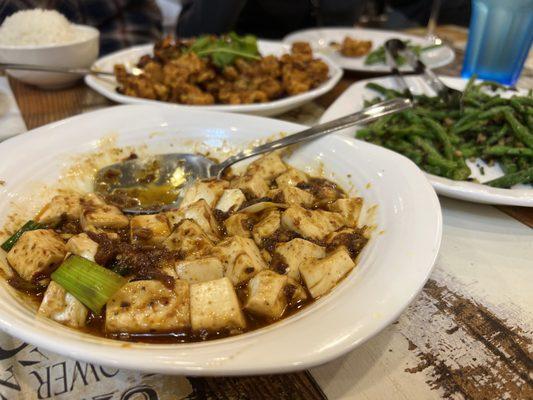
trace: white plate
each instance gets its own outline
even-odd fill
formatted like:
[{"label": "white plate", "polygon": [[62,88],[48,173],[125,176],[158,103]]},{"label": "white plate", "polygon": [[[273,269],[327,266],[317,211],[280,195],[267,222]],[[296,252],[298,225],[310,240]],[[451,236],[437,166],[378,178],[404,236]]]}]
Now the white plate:
[{"label": "white plate", "polygon": [[[114,367],[172,374],[205,375],[237,375],[278,373],[304,369],[331,360],[356,347],[394,321],[422,288],[431,271],[440,245],[442,224],[440,207],[436,194],[418,168],[405,157],[376,146],[337,135],[332,135],[299,147],[287,160],[290,165],[307,170],[324,168],[325,176],[334,179],[348,189],[353,186],[365,200],[365,223],[376,225],[372,237],[362,253],[357,268],[330,293],[295,315],[262,329],[234,337],[201,343],[165,345],[120,342],[93,336],[69,329],[44,318],[37,318],[21,301],[4,289],[0,291],[0,328],[10,334],[35,345],[71,358]],[[117,146],[145,145],[153,152],[188,151],[198,142],[214,147],[231,145],[241,148],[252,141],[278,133],[302,130],[303,126],[277,120],[235,114],[188,111],[166,107],[139,105],[129,105],[109,108],[71,118],[36,129],[0,144],[0,178],[7,182],[0,189],[0,227],[12,208],[9,201],[28,197],[38,181],[56,182],[65,166],[72,162],[72,155],[94,151],[105,136],[111,133],[115,135]],[[33,202],[44,202],[43,198],[32,196]]]},{"label": "white plate", "polygon": [[[338,52],[329,47],[329,43],[333,41],[341,43],[347,35],[355,39],[372,40],[372,50],[376,49],[389,39],[396,38],[403,40],[409,40],[414,44],[425,46],[431,44],[423,38],[394,31],[382,30],[377,30],[362,28],[323,28],[321,29],[309,29],[296,32],[290,34],[284,38],[284,42],[291,43],[297,41],[306,41],[311,43],[314,50],[327,55],[333,61],[343,68],[348,70],[374,72],[390,72],[390,69],[385,64],[365,65],[364,63],[366,56],[359,57],[355,58],[345,57]],[[455,55],[453,50],[446,45],[421,53],[421,60],[428,66],[432,68],[441,67],[450,63],[454,60]],[[405,65],[400,68],[403,70],[410,70],[410,67]]]},{"label": "white plate", "polygon": [[[278,115],[299,106],[316,98],[332,89],[342,76],[342,70],[327,57],[317,53],[316,57],[320,58],[329,66],[329,79],[319,86],[307,92],[284,98],[264,103],[237,105],[205,105],[191,106],[153,100],[138,98],[121,94],[116,91],[117,83],[114,77],[92,76],[86,76],[85,81],[88,86],[109,99],[119,103],[128,104],[161,104],[170,105],[176,108],[188,110],[204,110],[234,112],[267,116]],[[130,48],[116,52],[99,59],[93,64],[93,68],[103,71],[113,71],[114,64],[123,64],[134,66],[142,55],[152,54],[153,45],[149,44]],[[279,56],[289,51],[291,47],[280,42],[258,40],[258,49],[262,55],[274,55]]]},{"label": "white plate", "polygon": [[[437,193],[453,198],[480,203],[525,206],[533,207],[533,189],[531,185],[517,185],[510,189],[502,189],[465,181],[456,181],[430,174],[426,174]],[[363,101],[375,98],[377,93],[365,87],[368,82],[376,82],[386,87],[397,88],[395,77],[380,78],[360,81],[350,86],[326,111],[321,118],[320,122],[326,122],[357,111],[363,108]],[[498,165],[491,167],[479,160],[474,163],[467,161],[472,171],[472,176],[482,182],[502,176],[503,172]],[[416,94],[421,93],[434,94],[419,76],[408,76],[407,80],[410,90]],[[441,77],[446,84],[453,88],[463,90],[467,81],[463,78]],[[353,138],[356,128],[342,130],[342,134]],[[476,164],[484,166],[485,175],[481,174]],[[510,95],[510,92],[503,95]]]}]

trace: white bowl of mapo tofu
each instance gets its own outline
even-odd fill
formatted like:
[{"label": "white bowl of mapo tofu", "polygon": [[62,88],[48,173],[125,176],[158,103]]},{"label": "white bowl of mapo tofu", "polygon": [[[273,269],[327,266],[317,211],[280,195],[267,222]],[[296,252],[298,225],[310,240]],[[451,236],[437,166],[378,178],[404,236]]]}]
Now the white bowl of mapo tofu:
[{"label": "white bowl of mapo tofu", "polygon": [[[408,159],[386,149],[339,135],[331,135],[295,148],[279,160],[271,156],[266,164],[258,161],[247,174],[248,163],[237,164],[227,182],[203,182],[196,185],[180,208],[157,217],[124,215],[114,204],[118,199],[102,198],[93,193],[92,181],[96,170],[136,154],[141,158],[164,153],[198,153],[221,160],[241,150],[284,133],[298,132],[306,127],[284,121],[243,115],[177,110],[165,107],[132,105],[113,107],[81,115],[31,131],[0,143],[0,245],[28,222],[25,233],[10,243],[19,250],[7,259],[8,252],[0,250],[0,330],[46,350],[74,359],[116,368],[185,375],[240,375],[278,373],[310,368],[344,354],[392,323],[425,284],[437,255],[441,234],[441,215],[437,197],[421,171]],[[98,290],[86,290],[96,283],[100,284]]]},{"label": "white bowl of mapo tofu", "polygon": [[266,326],[295,313],[332,290],[355,267],[358,256],[368,241],[369,231],[357,223],[364,200],[360,197],[350,197],[335,183],[324,178],[312,176],[285,163],[278,154],[272,153],[253,161],[241,174],[230,174],[224,179],[200,180],[185,189],[179,208],[155,214],[125,215],[114,197],[88,193],[64,192],[53,197],[35,217],[3,244],[12,273],[8,280],[10,285],[30,296],[39,304],[37,314],[72,328],[113,339],[165,343],[201,341],[239,334]]}]

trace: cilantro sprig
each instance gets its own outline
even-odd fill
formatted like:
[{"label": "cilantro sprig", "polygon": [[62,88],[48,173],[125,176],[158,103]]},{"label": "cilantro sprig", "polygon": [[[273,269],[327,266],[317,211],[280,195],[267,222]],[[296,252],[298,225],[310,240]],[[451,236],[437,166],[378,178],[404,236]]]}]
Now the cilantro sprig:
[{"label": "cilantro sprig", "polygon": [[258,50],[256,36],[250,35],[240,36],[233,32],[219,37],[207,35],[198,37],[191,45],[188,50],[194,52],[201,57],[209,57],[215,66],[222,68],[233,64],[238,57],[247,59],[260,60],[261,58]]}]

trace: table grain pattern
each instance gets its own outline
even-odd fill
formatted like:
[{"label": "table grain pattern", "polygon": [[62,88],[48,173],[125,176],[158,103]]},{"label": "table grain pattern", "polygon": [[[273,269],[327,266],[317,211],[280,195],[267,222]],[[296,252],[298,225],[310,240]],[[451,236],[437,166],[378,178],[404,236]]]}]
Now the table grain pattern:
[{"label": "table grain pattern", "polygon": [[[522,310],[513,297],[489,299],[479,282],[485,279],[474,275],[485,271],[472,272],[472,276],[456,267],[465,264],[468,271],[468,253],[477,251],[492,240],[506,241],[511,233],[517,234],[515,243],[509,246],[509,252],[517,245],[517,254],[530,256],[529,260],[508,258],[526,279],[532,279],[531,271],[523,270],[526,263],[533,271],[533,208],[480,206],[441,198],[445,216],[445,234],[443,246],[448,252],[441,254],[435,271],[421,293],[397,321],[377,336],[345,357],[309,371],[279,375],[246,377],[188,378],[193,388],[192,399],[322,399],[329,398],[394,399],[431,399],[436,398],[493,399],[500,398],[533,399],[533,355],[531,309]],[[10,83],[27,128],[31,129],[78,114],[115,105],[87,87],[82,82],[71,88],[54,91],[43,91],[11,79]],[[351,83],[377,75],[347,72],[335,88],[315,101],[313,107],[325,110]],[[456,62],[436,72],[448,75],[458,75],[461,58],[461,51]],[[471,214],[475,224],[480,224],[479,231],[469,230],[462,218]],[[478,242],[474,231],[488,237],[486,242]],[[496,225],[495,239],[487,223]],[[533,296],[533,282],[529,280],[529,296]],[[502,282],[512,285],[514,281],[502,277]],[[501,257],[502,267],[509,267]]]}]

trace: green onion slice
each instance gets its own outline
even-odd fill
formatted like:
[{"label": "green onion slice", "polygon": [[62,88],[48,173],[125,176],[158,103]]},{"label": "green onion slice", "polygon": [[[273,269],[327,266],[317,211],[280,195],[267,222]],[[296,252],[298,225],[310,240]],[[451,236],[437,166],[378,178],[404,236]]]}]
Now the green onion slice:
[{"label": "green onion slice", "polygon": [[29,220],[17,231],[0,246],[4,250],[7,252],[10,251],[22,235],[24,232],[40,229],[44,227],[44,226],[32,220]]},{"label": "green onion slice", "polygon": [[121,276],[89,260],[75,255],[70,255],[51,275],[51,279],[60,285],[96,314],[100,314],[102,308],[107,302],[122,286],[126,284],[127,280]]}]

